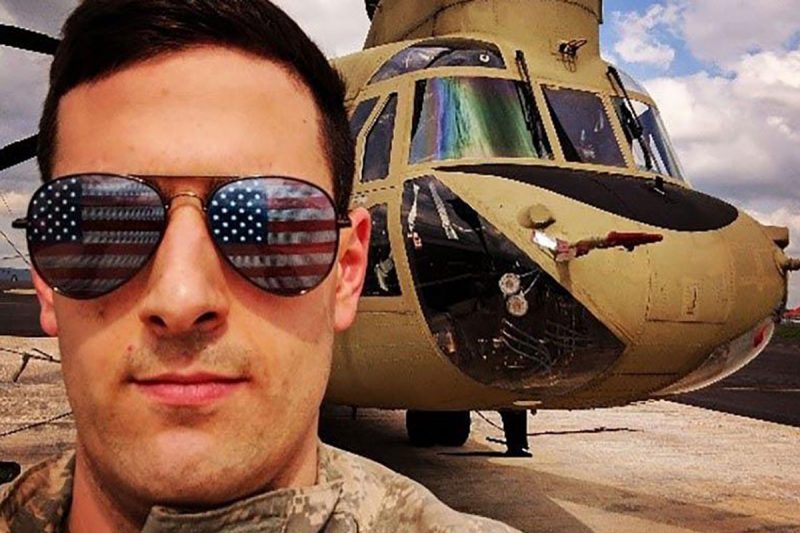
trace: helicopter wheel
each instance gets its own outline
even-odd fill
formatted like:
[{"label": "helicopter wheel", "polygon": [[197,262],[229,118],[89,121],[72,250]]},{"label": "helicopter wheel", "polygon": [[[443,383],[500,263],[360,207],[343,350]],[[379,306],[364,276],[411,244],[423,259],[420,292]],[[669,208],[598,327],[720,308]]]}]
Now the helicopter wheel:
[{"label": "helicopter wheel", "polygon": [[406,427],[410,443],[417,447],[429,447],[435,445],[458,447],[463,446],[469,436],[471,427],[470,411],[441,412],[435,411],[422,411],[408,410],[406,414]]},{"label": "helicopter wheel", "polygon": [[460,447],[464,445],[469,437],[471,428],[471,420],[470,411],[457,411],[453,412],[444,412],[440,413],[440,423],[438,431],[437,443],[444,446],[456,447]]}]

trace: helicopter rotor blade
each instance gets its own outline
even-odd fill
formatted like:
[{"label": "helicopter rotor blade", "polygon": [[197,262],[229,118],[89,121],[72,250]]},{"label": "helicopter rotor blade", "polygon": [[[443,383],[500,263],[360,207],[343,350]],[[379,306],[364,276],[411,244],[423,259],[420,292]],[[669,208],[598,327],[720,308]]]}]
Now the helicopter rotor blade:
[{"label": "helicopter rotor blade", "polygon": [[38,143],[38,134],[37,134],[10,144],[0,149],[0,171],[2,171],[16,165],[24,162],[35,157],[37,153]]},{"label": "helicopter rotor blade", "polygon": [[4,24],[0,24],[0,45],[43,54],[54,55],[59,44],[59,40],[42,33],[37,32]]}]

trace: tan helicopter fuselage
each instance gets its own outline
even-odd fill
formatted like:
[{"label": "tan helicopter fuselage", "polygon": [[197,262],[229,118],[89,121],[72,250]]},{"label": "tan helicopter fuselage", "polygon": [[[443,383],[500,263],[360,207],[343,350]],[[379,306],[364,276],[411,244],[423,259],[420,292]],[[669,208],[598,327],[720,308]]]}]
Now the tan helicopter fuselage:
[{"label": "tan helicopter fuselage", "polygon": [[[338,338],[327,401],[351,406],[435,410],[500,408],[584,408],[619,405],[701,387],[742,367],[768,343],[775,315],[785,305],[786,281],[781,265],[786,258],[761,225],[742,211],[692,190],[684,179],[640,168],[614,104],[625,95],[609,75],[609,64],[600,57],[599,36],[603,5],[597,0],[383,1],[378,8],[365,50],[334,62],[347,79],[351,113],[363,102],[376,99],[357,136],[357,168],[353,206],[385,208],[385,232],[400,290],[385,296],[364,296],[355,326]],[[551,288],[541,297],[537,320],[545,331],[588,313],[619,342],[615,355],[577,354],[578,340],[573,339],[573,348],[559,346],[562,362],[551,362],[554,371],[522,372],[516,381],[505,374],[494,380],[463,370],[452,337],[435,336],[414,254],[448,244],[426,240],[415,233],[416,202],[409,207],[411,195],[428,194],[453,244],[484,237],[481,228],[470,230],[463,221],[479,217],[494,243],[500,234],[540,270],[536,273],[560,285],[563,294]],[[529,72],[531,93],[552,151],[551,157],[507,157],[489,156],[416,161],[411,157],[413,120],[420,120],[420,88],[430,79],[490,78],[526,84],[525,66]],[[598,97],[622,159],[616,166],[569,159],[547,94],[560,89]],[[411,71],[369,82],[385,63],[410,46],[450,39],[491,44],[502,54],[504,69],[479,66],[440,66]],[[614,247],[558,262],[552,250],[534,241],[534,233],[568,244],[612,232],[657,235],[663,240],[629,249]],[[385,178],[363,181],[366,144],[392,94],[396,109],[388,147],[388,171]],[[521,361],[556,341],[522,335],[514,346],[523,346]],[[630,98],[656,110],[656,104],[639,86],[627,85]],[[565,309],[565,294],[577,301],[555,323],[545,313]],[[480,342],[508,343],[489,334]],[[453,210],[460,205],[462,216],[459,224]],[[464,365],[490,365],[489,361],[471,361]],[[518,290],[535,307],[535,297]]]}]

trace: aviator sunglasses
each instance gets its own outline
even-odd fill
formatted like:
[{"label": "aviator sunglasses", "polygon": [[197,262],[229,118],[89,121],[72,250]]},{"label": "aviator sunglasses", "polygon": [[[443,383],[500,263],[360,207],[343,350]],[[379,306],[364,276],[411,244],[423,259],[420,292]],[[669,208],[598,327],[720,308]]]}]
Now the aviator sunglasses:
[{"label": "aviator sunglasses", "polygon": [[338,214],[332,197],[318,186],[296,178],[271,176],[216,178],[223,180],[204,198],[190,192],[178,193],[167,199],[159,188],[145,179],[167,176],[125,176],[106,174],[77,174],[58,178],[42,185],[33,195],[25,219],[15,220],[13,227],[26,230],[30,256],[35,270],[55,292],[72,299],[92,299],[108,294],[123,285],[143,269],[158,248],[166,230],[171,201],[180,196],[198,197],[202,202],[209,234],[218,251],[240,275],[266,292],[283,296],[299,296],[317,287],[330,274],[336,259],[339,241],[339,229],[352,226],[349,217]]}]

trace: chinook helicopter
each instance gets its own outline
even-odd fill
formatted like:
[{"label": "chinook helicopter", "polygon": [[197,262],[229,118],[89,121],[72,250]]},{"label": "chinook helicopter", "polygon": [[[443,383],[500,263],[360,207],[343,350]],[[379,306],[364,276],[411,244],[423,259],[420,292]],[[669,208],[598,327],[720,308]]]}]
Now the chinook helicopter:
[{"label": "chinook helicopter", "polygon": [[[349,406],[407,410],[407,427],[411,443],[461,445],[469,438],[471,409],[580,409],[615,406],[687,392],[707,386],[742,368],[766,347],[786,306],[788,272],[800,268],[800,262],[783,254],[789,243],[788,229],[763,226],[741,210],[691,188],[672,147],[657,106],[644,87],[600,57],[599,28],[603,21],[603,0],[365,0],[371,24],[363,51],[332,61],[347,80],[352,132],[358,144],[353,205],[368,208],[374,221],[368,272],[356,325],[337,338],[327,402]],[[0,43],[51,54],[58,42],[45,36],[0,26]],[[0,170],[34,156],[36,139],[32,137],[0,150]]]}]

